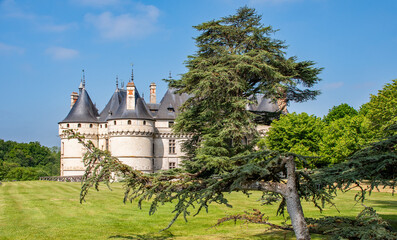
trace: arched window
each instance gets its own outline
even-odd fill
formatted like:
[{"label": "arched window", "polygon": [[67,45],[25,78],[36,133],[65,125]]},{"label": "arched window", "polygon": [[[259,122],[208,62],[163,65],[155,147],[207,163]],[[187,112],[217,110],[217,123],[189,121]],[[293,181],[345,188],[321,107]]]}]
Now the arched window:
[{"label": "arched window", "polygon": [[131,125],[131,120],[128,120],[127,124],[130,125]]},{"label": "arched window", "polygon": [[93,126],[93,124],[90,124],[89,127],[92,128]]},{"label": "arched window", "polygon": [[114,125],[118,124],[116,123],[118,122],[114,121]]},{"label": "arched window", "polygon": [[146,121],[143,121],[143,125],[146,125]]},{"label": "arched window", "polygon": [[77,126],[79,129],[81,126],[81,124],[79,122]]}]

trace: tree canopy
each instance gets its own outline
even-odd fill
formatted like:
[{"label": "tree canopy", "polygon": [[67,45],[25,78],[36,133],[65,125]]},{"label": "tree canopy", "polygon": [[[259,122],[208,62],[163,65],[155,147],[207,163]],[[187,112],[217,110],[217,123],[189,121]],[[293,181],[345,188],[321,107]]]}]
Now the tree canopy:
[{"label": "tree canopy", "polygon": [[38,179],[39,176],[54,176],[59,175],[60,161],[59,149],[55,147],[51,148],[42,145],[38,142],[23,143],[19,143],[12,141],[5,141],[0,138],[0,180],[4,179],[9,180],[29,180]]},{"label": "tree canopy", "polygon": [[[97,186],[102,179],[108,181],[113,172],[120,173],[126,183],[125,200],[138,198],[140,203],[144,200],[152,200],[150,214],[155,212],[158,205],[165,202],[176,201],[174,212],[175,216],[171,224],[181,215],[185,217],[190,215],[190,209],[197,207],[196,215],[203,209],[208,210],[208,205],[213,202],[229,205],[223,193],[233,191],[261,190],[265,193],[270,192],[268,200],[282,199],[279,212],[283,214],[285,206],[290,214],[292,224],[297,238],[310,239],[300,203],[300,196],[312,201],[318,206],[317,201],[327,201],[329,196],[324,192],[316,192],[306,179],[305,174],[296,173],[296,162],[305,162],[304,158],[295,154],[264,150],[256,152],[254,148],[258,135],[255,122],[256,115],[246,109],[248,104],[254,104],[255,94],[261,94],[277,103],[281,112],[286,112],[286,106],[292,101],[300,102],[313,99],[318,95],[319,91],[310,89],[321,79],[317,75],[322,71],[311,61],[298,61],[296,57],[286,57],[286,46],[284,42],[270,37],[276,32],[269,26],[264,26],[261,22],[261,17],[254,10],[244,6],[234,15],[203,23],[194,27],[202,33],[195,38],[198,49],[195,54],[188,57],[186,64],[188,71],[179,80],[169,79],[169,86],[176,89],[177,93],[187,93],[191,97],[181,106],[181,112],[177,118],[174,127],[175,134],[186,134],[190,136],[183,146],[186,156],[180,169],[148,175],[144,175],[94,147],[92,143],[83,143],[89,150],[84,160],[87,167],[81,194],[82,201],[91,186]],[[70,133],[72,137],[81,138],[77,133]],[[302,187],[301,181],[306,182],[306,187]]]},{"label": "tree canopy", "polygon": [[383,134],[382,137],[396,133],[396,130],[388,130],[389,127],[397,123],[397,79],[391,81],[391,83],[387,83],[383,88],[384,89],[379,90],[377,95],[371,95],[371,98],[369,102],[363,106],[363,111],[367,118],[368,117],[371,122],[373,126],[373,130],[379,134]]},{"label": "tree canopy", "polygon": [[208,171],[218,172],[231,169],[229,158],[253,149],[255,141],[247,145],[243,139],[249,135],[253,140],[257,135],[254,114],[246,110],[247,105],[254,103],[253,96],[260,93],[277,102],[281,112],[285,111],[286,105],[292,101],[300,102],[315,98],[320,91],[310,89],[320,80],[318,76],[322,69],[315,67],[313,61],[297,61],[296,57],[287,58],[285,52],[287,47],[283,41],[271,38],[275,31],[271,26],[264,26],[261,22],[261,16],[256,13],[254,9],[243,7],[234,15],[203,23],[194,27],[202,33],[195,38],[198,49],[196,54],[189,56],[186,64],[188,71],[178,80],[169,80],[170,87],[176,88],[178,93],[186,93],[191,96],[181,108],[182,112],[178,117],[174,128],[177,133],[191,134],[192,138],[185,142],[184,148],[188,155],[185,167],[192,172],[199,171],[204,165]]},{"label": "tree canopy", "polygon": [[356,116],[358,113],[359,112],[352,107],[345,103],[344,103],[337,106],[335,106],[331,109],[330,109],[328,113],[323,119],[327,124],[338,119],[343,118],[347,116]]}]

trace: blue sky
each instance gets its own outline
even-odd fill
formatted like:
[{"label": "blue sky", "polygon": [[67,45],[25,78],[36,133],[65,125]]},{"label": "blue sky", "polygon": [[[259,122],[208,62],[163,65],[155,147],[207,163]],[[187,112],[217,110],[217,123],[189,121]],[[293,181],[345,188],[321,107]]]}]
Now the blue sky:
[{"label": "blue sky", "polygon": [[70,105],[70,93],[77,90],[81,77],[81,70],[86,69],[86,88],[99,110],[103,108],[115,89],[115,79],[118,74],[120,81],[128,82],[131,70],[130,64],[134,63],[134,79],[139,91],[148,97],[150,83],[155,82],[158,87],[158,102],[166,90],[166,85],[161,79],[166,78],[170,70],[174,78],[185,72],[184,62],[196,49],[193,38],[199,34],[191,27],[203,22],[233,14],[237,8],[245,5],[256,8],[257,12],[263,16],[263,24],[270,25],[279,30],[273,37],[286,41],[289,46],[287,51],[289,56],[297,56],[299,60],[311,60],[316,62],[318,67],[324,67],[321,83],[315,87],[323,92],[315,101],[291,105],[288,111],[305,112],[322,117],[332,106],[347,103],[356,108],[369,100],[370,94],[375,94],[386,83],[397,77],[397,1],[391,0],[376,1],[364,0],[357,1],[335,0],[207,0],[196,1],[176,0],[159,1],[111,0],[64,0],[60,1],[46,0],[2,0],[0,4],[0,139],[23,142],[38,141],[47,146],[59,146],[57,123],[67,116]]}]

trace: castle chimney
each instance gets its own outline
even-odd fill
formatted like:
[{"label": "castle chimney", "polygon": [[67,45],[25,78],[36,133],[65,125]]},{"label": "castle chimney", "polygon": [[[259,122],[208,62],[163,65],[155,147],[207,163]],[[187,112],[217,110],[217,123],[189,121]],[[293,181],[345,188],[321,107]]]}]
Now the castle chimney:
[{"label": "castle chimney", "polygon": [[77,100],[79,96],[77,92],[72,92],[71,95],[71,104],[70,108],[72,108]]},{"label": "castle chimney", "polygon": [[155,83],[151,83],[150,86],[150,103],[155,104],[156,102],[156,85]]},{"label": "castle chimney", "polygon": [[134,82],[128,82],[127,87],[127,99],[126,97],[127,105],[127,110],[135,110],[135,86]]}]

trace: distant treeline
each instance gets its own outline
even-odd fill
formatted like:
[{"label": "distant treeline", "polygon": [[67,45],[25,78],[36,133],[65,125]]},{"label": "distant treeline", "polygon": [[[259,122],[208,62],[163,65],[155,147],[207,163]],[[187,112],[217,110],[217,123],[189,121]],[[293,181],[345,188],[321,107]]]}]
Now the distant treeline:
[{"label": "distant treeline", "polygon": [[58,176],[60,169],[60,151],[59,147],[54,147],[50,148],[43,146],[38,142],[23,143],[19,143],[12,141],[5,141],[0,138],[0,181],[25,180],[35,180],[42,176]]}]

